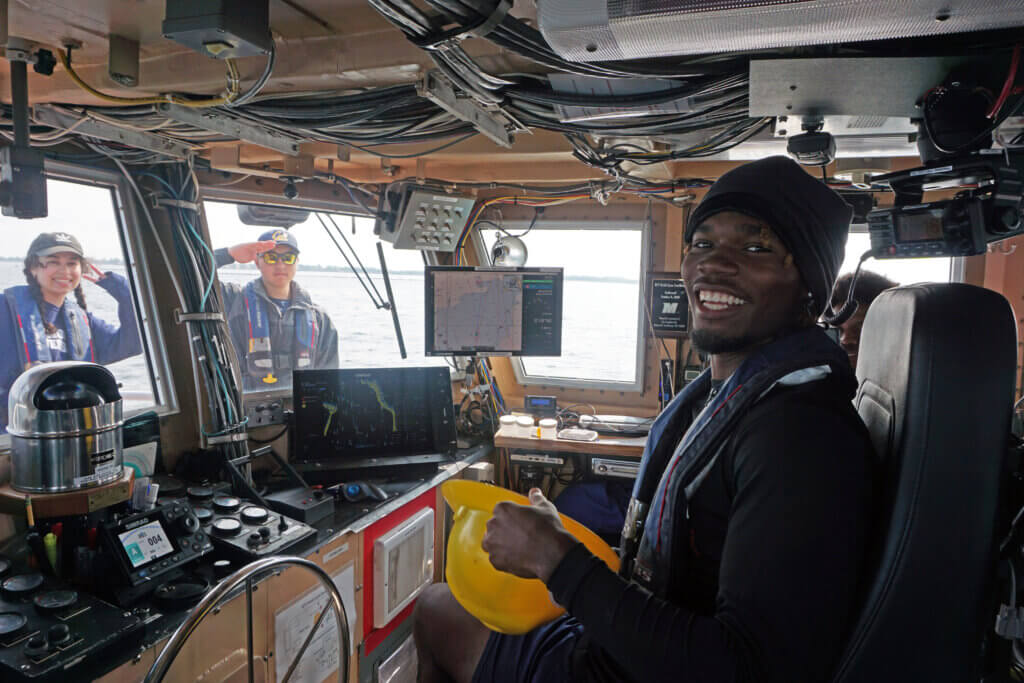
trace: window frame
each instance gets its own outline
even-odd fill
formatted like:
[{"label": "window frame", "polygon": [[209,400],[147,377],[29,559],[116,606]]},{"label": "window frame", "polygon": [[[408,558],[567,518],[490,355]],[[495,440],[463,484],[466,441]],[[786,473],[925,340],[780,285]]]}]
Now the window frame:
[{"label": "window frame", "polygon": [[[577,230],[581,232],[607,230],[639,230],[641,234],[641,248],[640,271],[638,275],[638,300],[636,330],[637,339],[634,380],[630,382],[590,379],[580,379],[528,374],[525,370],[521,357],[513,356],[509,358],[516,381],[523,386],[553,387],[559,389],[589,389],[630,393],[643,393],[646,367],[645,300],[645,279],[651,264],[651,221],[640,218],[614,221],[592,220],[546,219],[537,223],[532,230]],[[489,265],[490,259],[481,230],[476,230],[470,237],[472,246],[480,264]],[[511,220],[503,222],[503,227],[511,232],[521,232],[529,227],[529,221]],[[563,313],[563,346],[565,341],[564,318]],[[564,264],[549,264],[553,266],[564,266]]]},{"label": "window frame", "polygon": [[[205,232],[204,239],[212,240],[205,203],[207,201],[236,204],[248,204],[268,206],[279,206],[348,216],[349,212],[341,213],[336,203],[313,199],[305,199],[289,200],[283,197],[278,201],[268,201],[265,193],[232,186],[200,185],[199,198],[199,205]],[[270,389],[263,389],[246,391],[243,387],[241,368],[234,368],[236,382],[240,390],[243,411],[247,416],[257,405],[279,402],[286,407],[290,407],[293,394],[293,385],[288,385]],[[360,210],[353,210],[354,215],[366,217],[366,213]],[[342,205],[348,209],[350,205]],[[218,273],[217,278],[219,283],[220,278]]]},{"label": "window frame", "polygon": [[[353,202],[331,201],[316,198],[300,197],[292,201],[282,197],[269,199],[265,190],[254,190],[232,185],[218,187],[217,185],[200,185],[199,203],[205,228],[209,238],[209,228],[205,208],[205,201],[239,204],[250,204],[268,206],[279,206],[335,215],[340,217],[375,218],[374,214],[367,212]],[[291,405],[293,394],[293,386],[245,391],[241,391],[243,408],[247,413],[252,407],[270,402],[281,401],[284,406]],[[432,263],[436,265],[436,256],[433,261],[431,252],[421,251],[425,256],[424,266]],[[242,378],[238,375],[239,387]]]},{"label": "window frame", "polygon": [[[153,405],[124,412],[125,418],[152,410],[162,416],[178,413],[180,409],[167,355],[165,339],[156,314],[158,310],[151,273],[144,257],[140,217],[134,202],[125,200],[132,196],[128,183],[119,172],[72,163],[46,159],[43,164],[46,179],[75,183],[104,189],[110,191],[115,229],[120,238],[121,248],[130,285],[134,309],[138,324],[151,385],[156,394]],[[0,435],[0,449],[10,449],[10,435]]]}]

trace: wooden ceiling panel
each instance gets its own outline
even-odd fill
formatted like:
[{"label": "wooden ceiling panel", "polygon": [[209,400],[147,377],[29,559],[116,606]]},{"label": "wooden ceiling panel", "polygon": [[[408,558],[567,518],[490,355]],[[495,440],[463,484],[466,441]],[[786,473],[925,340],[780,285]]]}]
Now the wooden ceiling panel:
[{"label": "wooden ceiling panel", "polygon": [[[69,37],[83,44],[73,52],[73,65],[84,81],[106,93],[124,97],[139,97],[171,91],[214,95],[225,89],[225,62],[201,55],[161,36],[165,0],[11,0],[11,33],[53,47]],[[415,82],[434,66],[428,54],[414,46],[363,1],[271,0],[271,29],[277,39],[277,66],[263,93],[345,90]],[[112,33],[140,40],[141,57],[139,86],[129,89],[114,83],[107,75],[108,36]],[[31,101],[94,105],[102,103],[81,90],[59,67],[51,78],[30,74]],[[484,40],[466,41],[466,50],[490,73],[537,71],[538,65],[511,54]],[[244,82],[253,80],[263,71],[264,57],[251,57],[237,60]],[[7,62],[0,60],[0,93],[7,92]]]}]

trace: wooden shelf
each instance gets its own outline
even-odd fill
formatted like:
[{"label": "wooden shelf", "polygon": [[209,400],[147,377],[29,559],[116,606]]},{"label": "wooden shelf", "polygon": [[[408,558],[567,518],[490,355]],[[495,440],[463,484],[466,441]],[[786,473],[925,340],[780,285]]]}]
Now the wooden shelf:
[{"label": "wooden shelf", "polygon": [[595,441],[585,442],[560,439],[543,439],[532,437],[509,436],[505,434],[505,430],[499,430],[494,439],[495,447],[584,454],[641,458],[646,442],[646,437],[635,437],[631,438],[606,436],[602,435]]},{"label": "wooden shelf", "polygon": [[0,485],[0,513],[25,516],[25,498],[31,496],[33,512],[36,519],[85,514],[128,500],[131,496],[134,472],[131,467],[124,467],[121,478],[110,484],[67,492],[50,494],[28,493],[15,490],[7,483]]}]

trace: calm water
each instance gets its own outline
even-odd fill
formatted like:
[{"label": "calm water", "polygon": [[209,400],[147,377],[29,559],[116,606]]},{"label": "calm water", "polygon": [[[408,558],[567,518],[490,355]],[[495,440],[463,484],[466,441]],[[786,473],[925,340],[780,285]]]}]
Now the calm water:
[{"label": "calm water", "polygon": [[[392,284],[409,358],[401,360],[390,311],[376,309],[355,277],[350,274],[304,271],[300,268],[297,280],[328,313],[339,332],[341,367],[372,367],[409,365],[444,365],[444,358],[424,358],[424,288],[422,275],[393,275]],[[555,376],[578,376],[627,381],[632,379],[634,373],[638,298],[636,283],[575,281],[567,279],[565,285],[563,320],[563,355],[558,358],[526,358],[527,372]],[[125,392],[151,392],[145,361],[139,356],[123,360],[110,366]],[[105,291],[90,283],[85,283],[85,293],[90,312],[106,321],[117,322],[116,303]],[[20,263],[0,262],[0,289],[24,282]],[[219,274],[223,281],[244,284],[255,276],[255,270],[222,269]],[[105,265],[103,269],[124,273],[124,267]],[[144,402],[126,401],[126,408],[142,407]],[[384,288],[378,277],[377,286],[383,295]]]}]

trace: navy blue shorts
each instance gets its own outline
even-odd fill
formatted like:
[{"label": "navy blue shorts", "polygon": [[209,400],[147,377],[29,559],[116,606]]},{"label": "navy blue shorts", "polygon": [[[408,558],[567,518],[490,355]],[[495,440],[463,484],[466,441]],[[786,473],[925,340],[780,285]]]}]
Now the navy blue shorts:
[{"label": "navy blue shorts", "polygon": [[565,615],[522,635],[491,634],[483,652],[473,677],[473,683],[566,683],[572,680],[571,663],[574,650],[583,632],[583,626],[571,616]]}]

